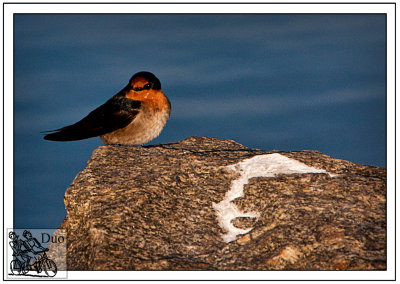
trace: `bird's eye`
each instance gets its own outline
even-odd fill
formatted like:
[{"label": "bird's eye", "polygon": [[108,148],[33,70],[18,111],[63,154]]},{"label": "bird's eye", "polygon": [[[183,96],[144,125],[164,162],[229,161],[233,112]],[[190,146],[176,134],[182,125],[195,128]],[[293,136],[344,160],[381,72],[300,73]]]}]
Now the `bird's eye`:
[{"label": "bird's eye", "polygon": [[144,85],[143,89],[147,90],[151,89],[151,85],[152,84],[148,83]]}]

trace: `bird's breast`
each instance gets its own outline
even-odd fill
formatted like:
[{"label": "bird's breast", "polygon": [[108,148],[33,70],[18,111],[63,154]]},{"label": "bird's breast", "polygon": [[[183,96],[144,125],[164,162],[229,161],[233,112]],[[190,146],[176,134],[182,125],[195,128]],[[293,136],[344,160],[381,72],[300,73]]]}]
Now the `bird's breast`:
[{"label": "bird's breast", "polygon": [[[101,136],[102,141],[107,144],[137,145],[142,145],[158,137],[169,118],[170,114],[170,107],[169,102],[165,95],[162,94],[165,99],[161,98],[153,99],[149,99],[144,96],[141,98],[142,104],[138,113],[131,123],[125,127],[106,134]],[[134,99],[138,99],[137,94]]]}]

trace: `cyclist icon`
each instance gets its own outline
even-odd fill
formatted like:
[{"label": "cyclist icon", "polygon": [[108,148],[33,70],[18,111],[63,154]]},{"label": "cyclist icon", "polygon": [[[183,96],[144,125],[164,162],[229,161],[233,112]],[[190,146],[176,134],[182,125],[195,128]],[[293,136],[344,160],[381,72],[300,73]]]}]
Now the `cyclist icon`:
[{"label": "cyclist icon", "polygon": [[39,274],[44,271],[46,275],[51,277],[55,276],[57,272],[57,268],[55,262],[47,257],[46,252],[48,249],[43,247],[37,239],[33,237],[29,231],[25,230],[23,233],[24,241],[20,240],[18,235],[14,232],[9,232],[9,237],[11,240],[9,243],[13,250],[13,254],[14,258],[10,264],[10,268],[13,275],[26,275],[29,271],[34,270]]},{"label": "cyclist icon", "polygon": [[13,251],[13,255],[15,259],[11,261],[10,266],[11,266],[11,270],[14,275],[13,269],[14,267],[14,271],[18,274],[26,274],[28,271],[27,265],[24,265],[29,263],[29,258],[25,253],[26,249],[24,247],[23,241],[19,239],[19,237],[15,232],[11,231],[9,234],[9,238],[12,240],[9,243]]}]

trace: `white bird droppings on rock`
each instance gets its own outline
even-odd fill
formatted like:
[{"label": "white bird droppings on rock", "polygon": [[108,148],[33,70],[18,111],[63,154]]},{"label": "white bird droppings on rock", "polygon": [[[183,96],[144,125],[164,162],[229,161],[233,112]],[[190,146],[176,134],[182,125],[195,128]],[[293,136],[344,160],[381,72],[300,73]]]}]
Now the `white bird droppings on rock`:
[{"label": "white bird droppings on rock", "polygon": [[232,181],[230,190],[225,194],[225,198],[220,202],[218,204],[214,203],[213,206],[217,213],[217,219],[219,224],[227,233],[221,236],[225,242],[230,242],[236,240],[238,234],[245,234],[253,229],[240,229],[234,226],[231,221],[239,217],[243,217],[258,218],[260,213],[256,212],[246,212],[239,210],[235,204],[230,201],[243,196],[244,185],[248,183],[251,178],[258,177],[273,177],[278,174],[318,173],[328,174],[332,177],[335,176],[324,170],[308,166],[305,164],[277,153],[272,154],[259,155],[242,161],[236,164],[227,166],[228,169],[240,171],[240,176],[236,179]]}]

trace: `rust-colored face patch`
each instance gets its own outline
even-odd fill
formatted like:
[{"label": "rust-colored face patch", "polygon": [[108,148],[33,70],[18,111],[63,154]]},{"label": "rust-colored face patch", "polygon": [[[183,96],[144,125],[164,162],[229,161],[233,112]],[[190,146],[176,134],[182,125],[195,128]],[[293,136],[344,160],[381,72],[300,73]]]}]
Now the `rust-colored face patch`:
[{"label": "rust-colored face patch", "polygon": [[147,106],[155,111],[170,110],[170,104],[168,100],[161,90],[162,89],[154,89],[154,83],[143,77],[140,76],[135,78],[130,81],[130,87],[125,94],[126,98],[143,102]]},{"label": "rust-colored face patch", "polygon": [[142,77],[138,77],[134,79],[130,82],[133,90],[138,89],[136,90],[145,89],[145,86],[149,83],[148,80]]}]

